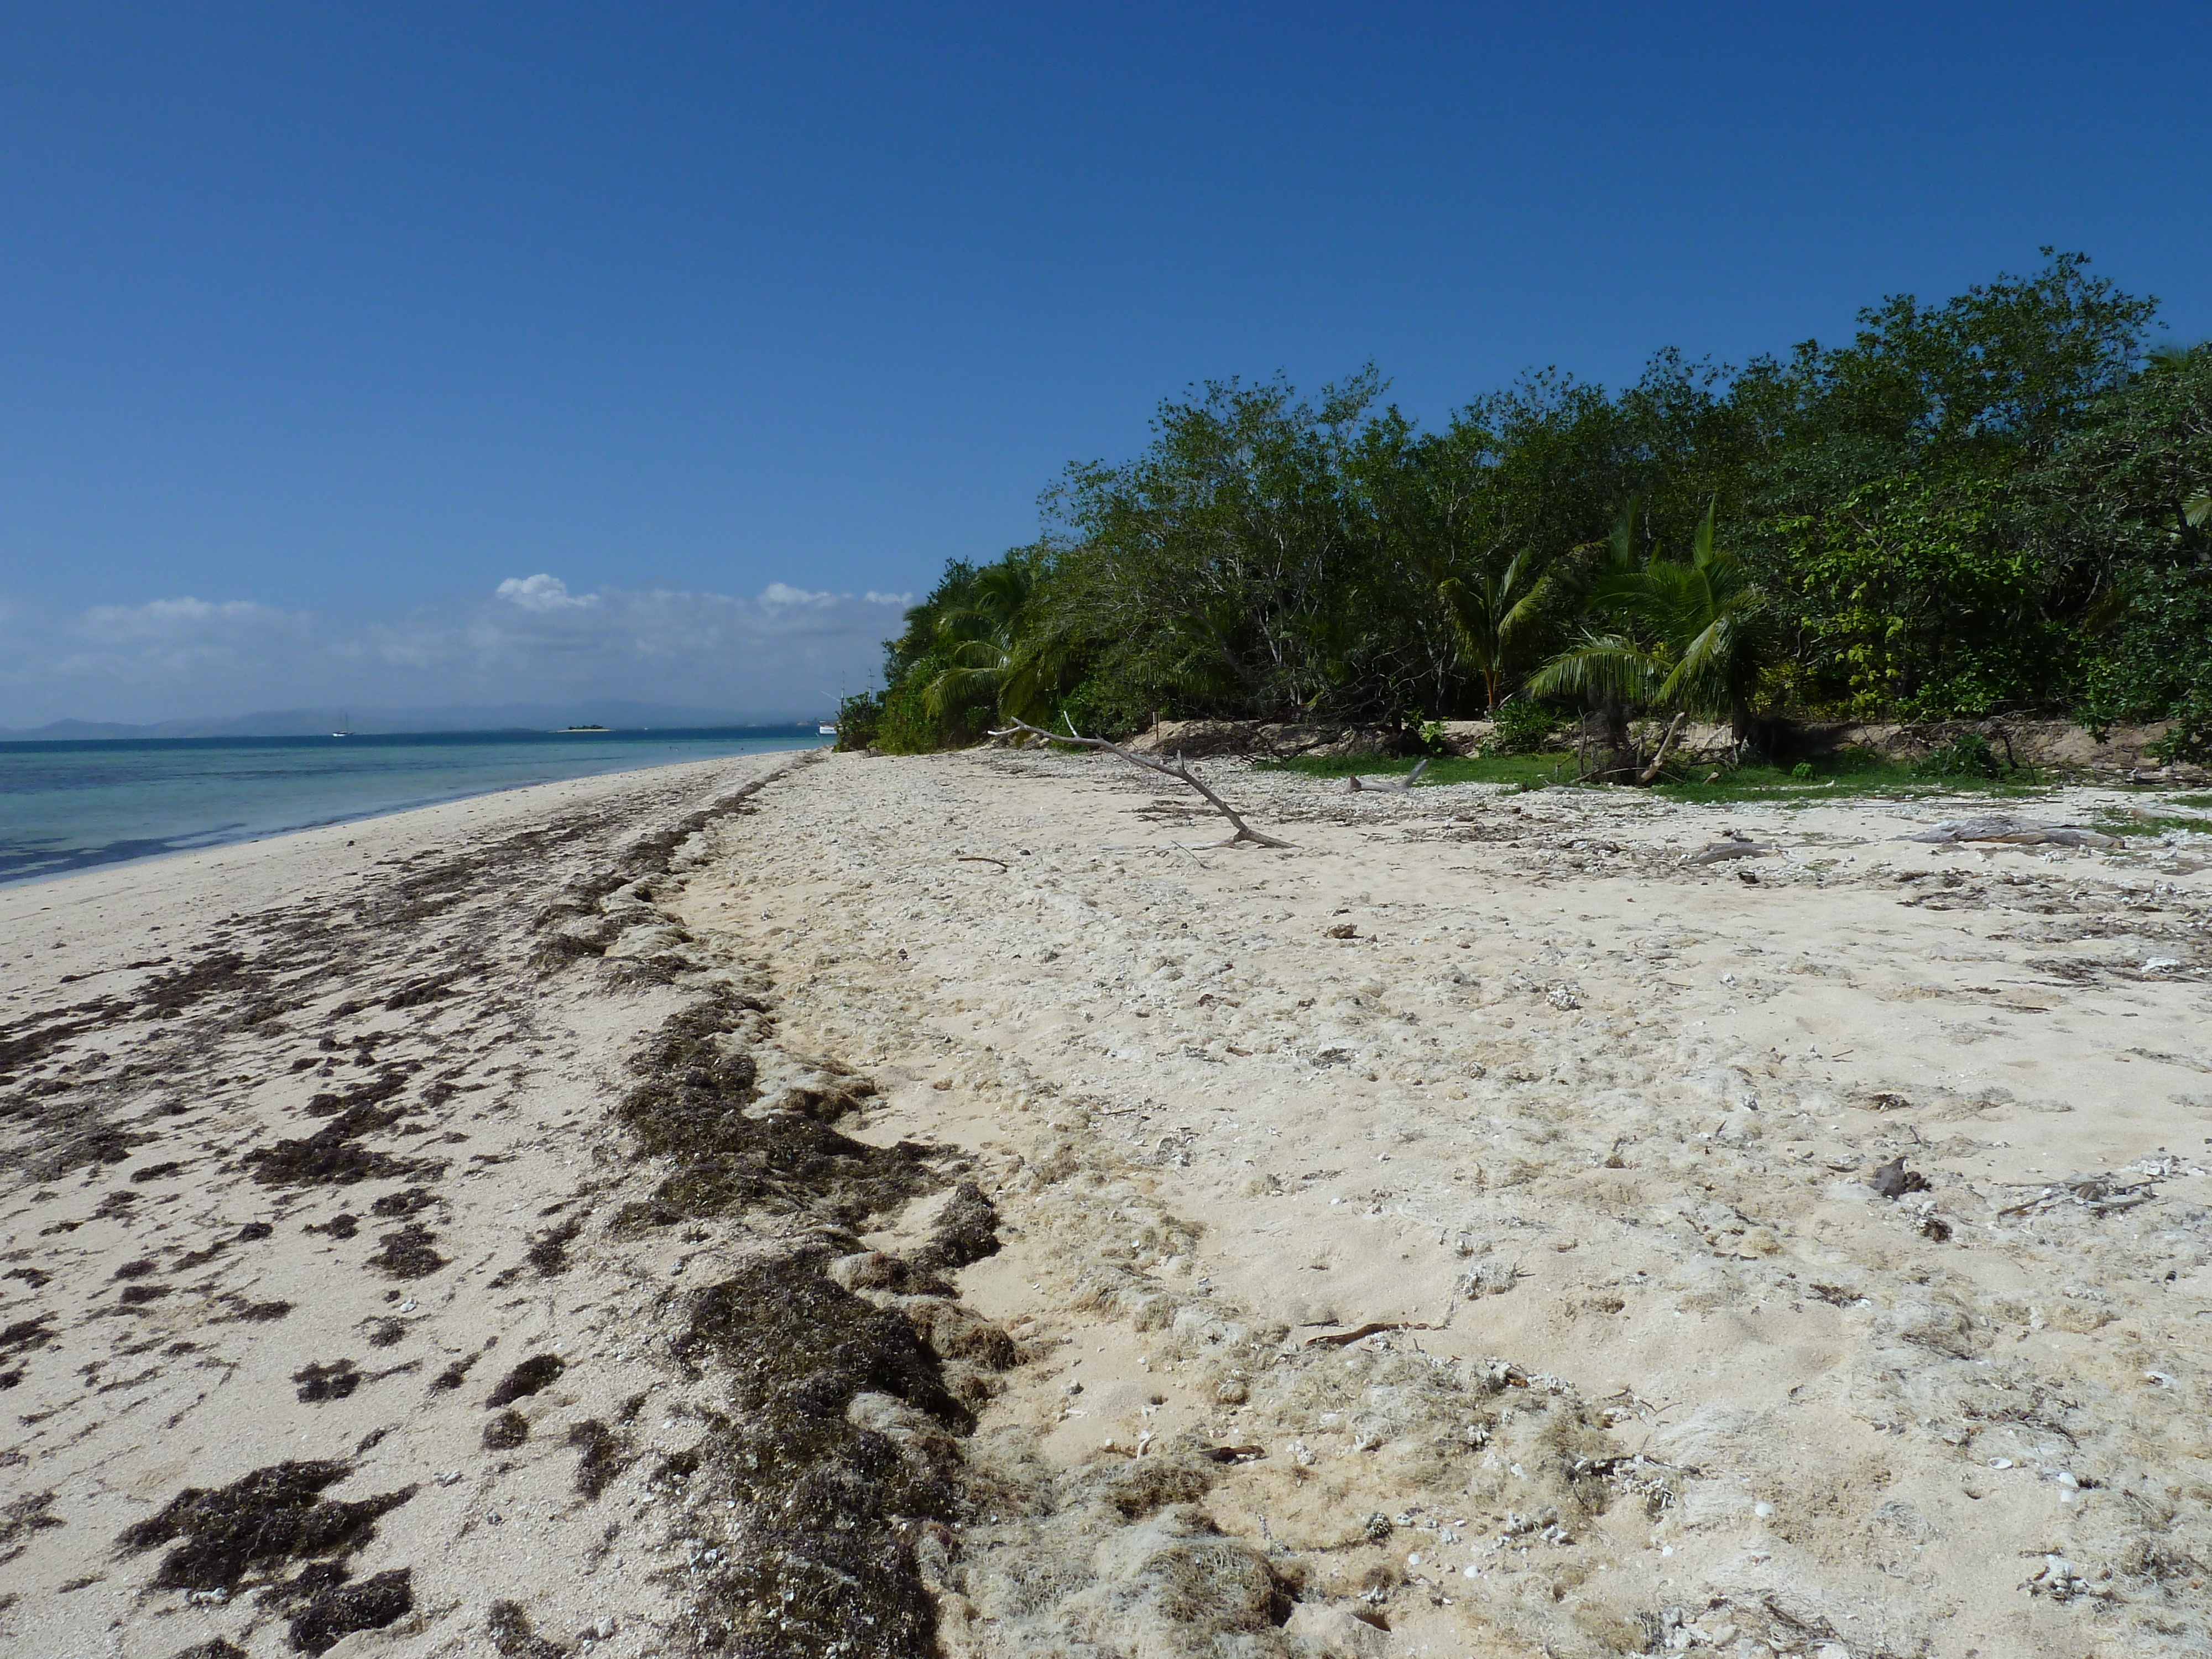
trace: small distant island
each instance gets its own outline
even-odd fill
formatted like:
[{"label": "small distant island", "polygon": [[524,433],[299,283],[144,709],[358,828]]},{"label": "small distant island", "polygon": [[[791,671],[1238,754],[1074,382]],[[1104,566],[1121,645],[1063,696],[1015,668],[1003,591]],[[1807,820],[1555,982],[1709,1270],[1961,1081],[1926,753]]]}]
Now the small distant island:
[{"label": "small distant island", "polygon": [[571,725],[562,729],[565,732],[605,732],[611,729],[600,724]]}]

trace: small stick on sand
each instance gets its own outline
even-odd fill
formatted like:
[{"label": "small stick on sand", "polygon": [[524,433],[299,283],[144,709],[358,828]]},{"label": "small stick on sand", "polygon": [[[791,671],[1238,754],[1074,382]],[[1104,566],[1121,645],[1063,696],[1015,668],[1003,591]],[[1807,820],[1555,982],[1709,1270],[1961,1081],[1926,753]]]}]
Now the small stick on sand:
[{"label": "small stick on sand", "polygon": [[1018,719],[1006,728],[990,732],[992,737],[1005,737],[1019,731],[1054,743],[1067,743],[1110,752],[1143,770],[1174,778],[1193,788],[1235,826],[1235,836],[1208,846],[1228,846],[1247,842],[1270,848],[1288,849],[1291,844],[1253,830],[1233,808],[1188,769],[1179,753],[1175,764],[1138,755],[1105,740],[1075,735],[1071,724],[1070,732],[1063,737]]}]

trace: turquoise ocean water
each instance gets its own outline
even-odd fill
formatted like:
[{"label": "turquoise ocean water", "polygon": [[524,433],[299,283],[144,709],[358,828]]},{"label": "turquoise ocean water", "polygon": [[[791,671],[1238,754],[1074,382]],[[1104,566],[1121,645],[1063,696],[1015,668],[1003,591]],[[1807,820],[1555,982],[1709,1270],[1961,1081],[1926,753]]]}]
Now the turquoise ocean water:
[{"label": "turquoise ocean water", "polygon": [[34,879],[133,859],[242,841],[530,785],[642,768],[757,752],[812,748],[829,741],[809,727],[553,733],[520,732],[308,738],[143,739],[0,743],[0,883]]}]

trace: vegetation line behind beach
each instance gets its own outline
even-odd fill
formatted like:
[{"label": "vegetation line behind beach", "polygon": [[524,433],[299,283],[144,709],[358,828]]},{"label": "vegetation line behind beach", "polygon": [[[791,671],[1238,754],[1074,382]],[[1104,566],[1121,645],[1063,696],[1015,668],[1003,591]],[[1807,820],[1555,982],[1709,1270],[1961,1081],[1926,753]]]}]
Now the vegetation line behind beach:
[{"label": "vegetation line behind beach", "polygon": [[1397,726],[1410,740],[1436,720],[1492,715],[1534,731],[1579,720],[1578,762],[1626,750],[1631,719],[1676,714],[1730,723],[1746,759],[1769,753],[1772,732],[1802,718],[1929,720],[2060,712],[2089,725],[2168,720],[2163,759],[2212,757],[2212,349],[2159,345],[2156,301],[2121,292],[2078,254],[2047,252],[2045,265],[1932,305],[1898,295],[1865,310],[1848,344],[1808,342],[1735,368],[1661,350],[1635,384],[1614,392],[1547,368],[1471,401],[1431,432],[1406,416],[1371,366],[1309,397],[1283,381],[1206,383],[1160,405],[1149,442],[1132,459],[1073,464],[1043,493],[1044,533],[989,562],[955,561],[887,648],[884,688],[845,703],[844,743],[911,752],[971,742],[1006,717],[1116,738],[1168,717]]}]

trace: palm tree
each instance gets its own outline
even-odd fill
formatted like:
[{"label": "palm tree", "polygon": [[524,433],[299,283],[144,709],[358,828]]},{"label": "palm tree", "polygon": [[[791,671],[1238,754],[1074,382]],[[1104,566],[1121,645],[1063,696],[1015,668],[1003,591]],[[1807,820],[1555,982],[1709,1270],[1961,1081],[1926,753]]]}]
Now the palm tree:
[{"label": "palm tree", "polygon": [[936,631],[951,661],[927,686],[923,702],[931,716],[940,720],[977,696],[989,696],[1000,718],[1031,719],[1048,714],[1055,678],[1048,667],[1050,635],[1039,627],[1035,602],[1039,581],[1030,562],[1011,556],[975,573],[964,603],[939,617]]},{"label": "palm tree", "polygon": [[1439,583],[1438,596],[1457,641],[1462,659],[1474,667],[1485,682],[1486,709],[1494,713],[1502,699],[1503,689],[1524,637],[1536,622],[1550,586],[1548,578],[1537,574],[1535,553],[1525,549],[1500,567],[1492,562],[1470,585],[1455,574]]},{"label": "palm tree", "polygon": [[1636,569],[1615,546],[1613,567],[1587,585],[1587,607],[1595,615],[1619,618],[1628,626],[1587,632],[1583,640],[1550,660],[1530,681],[1531,690],[1541,694],[1581,693],[1614,708],[1641,702],[1692,714],[1725,714],[1739,743],[1748,734],[1753,696],[1774,636],[1764,596],[1739,556],[1715,546],[1715,507],[1710,503],[1694,538],[1687,562],[1656,556]]}]

